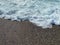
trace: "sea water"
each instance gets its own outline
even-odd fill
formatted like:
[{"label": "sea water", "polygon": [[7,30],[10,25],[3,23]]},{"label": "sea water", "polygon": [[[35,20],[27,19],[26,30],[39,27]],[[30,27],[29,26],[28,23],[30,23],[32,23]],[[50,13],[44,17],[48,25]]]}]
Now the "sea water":
[{"label": "sea water", "polygon": [[9,19],[13,20],[12,21],[16,20],[19,21],[23,20],[22,21],[28,20],[34,24],[40,27],[45,28],[52,28],[52,24],[59,25],[60,25],[60,0],[0,0],[0,18]]}]

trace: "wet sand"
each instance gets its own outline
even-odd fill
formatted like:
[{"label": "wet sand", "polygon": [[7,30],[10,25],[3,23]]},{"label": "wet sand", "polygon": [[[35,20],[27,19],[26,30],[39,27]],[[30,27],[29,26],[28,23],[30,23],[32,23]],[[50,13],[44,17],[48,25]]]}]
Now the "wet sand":
[{"label": "wet sand", "polygon": [[60,45],[60,26],[56,26],[54,25],[52,29],[43,29],[40,27],[38,27],[27,21],[21,22],[13,21],[2,19],[0,19],[0,45]]}]

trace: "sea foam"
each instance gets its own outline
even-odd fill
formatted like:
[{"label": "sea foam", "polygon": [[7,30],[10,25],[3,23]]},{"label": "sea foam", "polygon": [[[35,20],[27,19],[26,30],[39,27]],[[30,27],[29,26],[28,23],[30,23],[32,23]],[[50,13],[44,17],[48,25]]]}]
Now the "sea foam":
[{"label": "sea foam", "polygon": [[13,22],[14,20],[21,21],[22,20],[23,21],[28,20],[34,24],[43,28],[52,28],[52,24],[59,25],[60,25],[60,0],[0,0],[0,18],[9,19],[11,19]]}]

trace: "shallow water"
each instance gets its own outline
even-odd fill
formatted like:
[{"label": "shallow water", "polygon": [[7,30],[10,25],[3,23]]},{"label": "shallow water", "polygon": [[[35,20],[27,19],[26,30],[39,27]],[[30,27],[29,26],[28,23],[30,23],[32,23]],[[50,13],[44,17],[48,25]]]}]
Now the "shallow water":
[{"label": "shallow water", "polygon": [[23,20],[21,21],[28,20],[38,26],[41,26],[43,28],[52,28],[52,24],[59,25],[60,25],[60,0],[12,0],[14,1],[10,0],[0,0],[0,18],[9,19],[13,20],[11,21],[15,20],[19,21]]}]

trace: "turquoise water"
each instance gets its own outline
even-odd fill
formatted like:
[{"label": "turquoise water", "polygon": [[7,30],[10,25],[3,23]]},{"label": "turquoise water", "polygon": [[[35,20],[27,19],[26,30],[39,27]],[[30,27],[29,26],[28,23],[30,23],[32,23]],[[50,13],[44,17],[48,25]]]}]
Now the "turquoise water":
[{"label": "turquoise water", "polygon": [[60,25],[60,0],[0,0],[0,18],[9,19],[11,19],[13,21],[14,20],[21,21],[22,20],[23,21],[28,20],[34,24],[38,26],[41,26],[43,28],[52,28],[52,23],[54,23],[56,25]]}]

